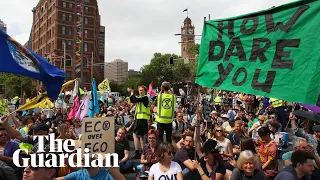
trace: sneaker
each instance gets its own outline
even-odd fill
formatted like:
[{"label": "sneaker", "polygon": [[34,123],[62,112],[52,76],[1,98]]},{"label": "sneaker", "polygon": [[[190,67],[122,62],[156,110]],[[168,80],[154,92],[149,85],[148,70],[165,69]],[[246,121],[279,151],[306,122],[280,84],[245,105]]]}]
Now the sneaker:
[{"label": "sneaker", "polygon": [[132,157],[132,159],[140,159],[141,157],[141,153],[139,152],[135,152]]}]

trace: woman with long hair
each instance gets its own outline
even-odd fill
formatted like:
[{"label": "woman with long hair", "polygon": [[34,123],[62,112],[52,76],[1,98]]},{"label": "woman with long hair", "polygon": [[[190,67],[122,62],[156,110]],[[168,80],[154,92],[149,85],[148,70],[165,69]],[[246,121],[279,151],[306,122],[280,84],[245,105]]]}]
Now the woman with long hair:
[{"label": "woman with long hair", "polygon": [[179,164],[173,161],[172,161],[174,150],[174,148],[172,144],[165,143],[161,143],[158,147],[157,149],[156,156],[157,163],[151,166],[149,173],[149,177],[148,180],[158,180],[163,178],[164,179],[168,179],[183,180],[183,177],[181,168]]},{"label": "woman with long hair", "polygon": [[152,129],[150,129],[147,134],[148,138],[148,143],[144,145],[143,151],[141,157],[140,163],[144,165],[143,166],[140,172],[137,176],[136,180],[139,180],[144,177],[147,177],[145,171],[149,171],[152,165],[156,163],[156,157],[157,141],[157,137],[158,133],[156,130]]},{"label": "woman with long hair", "polygon": [[237,168],[234,169],[230,180],[266,180],[266,177],[264,173],[261,169],[261,167],[257,156],[255,156],[250,150],[246,150],[241,152],[237,162]]}]

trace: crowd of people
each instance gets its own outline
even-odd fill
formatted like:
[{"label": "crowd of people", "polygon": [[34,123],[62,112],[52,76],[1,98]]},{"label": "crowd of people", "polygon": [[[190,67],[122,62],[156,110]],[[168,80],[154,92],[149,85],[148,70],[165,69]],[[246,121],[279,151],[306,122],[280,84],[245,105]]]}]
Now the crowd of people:
[{"label": "crowd of people", "polygon": [[[32,153],[37,153],[39,144],[33,137],[55,133],[58,139],[72,139],[81,142],[81,120],[77,119],[67,120],[68,111],[60,109],[55,109],[54,116],[49,118],[44,112],[37,113],[30,111],[23,116],[21,112],[17,112],[15,116],[3,116],[0,128],[0,179],[49,180],[53,179],[64,180],[83,180],[88,179],[97,180],[113,179],[118,180],[125,179],[127,173],[136,173],[136,180],[180,180],[184,179],[201,180],[225,180],[284,179],[288,180],[303,179],[320,179],[319,169],[320,165],[319,155],[320,151],[320,126],[309,120],[296,116],[292,113],[292,109],[304,109],[298,105],[273,98],[261,97],[241,93],[222,91],[203,94],[195,100],[184,96],[181,101],[177,101],[177,97],[172,90],[169,82],[163,82],[161,88],[161,92],[155,97],[148,96],[146,86],[138,86],[137,93],[132,89],[128,89],[130,98],[121,101],[113,99],[112,104],[100,102],[100,113],[95,115],[99,117],[114,116],[115,130],[115,151],[119,156],[119,168],[114,167],[106,168],[101,167],[73,168],[65,161],[65,167],[55,168],[42,168],[34,167],[30,164],[25,168],[17,167],[13,162],[13,153],[20,148]],[[290,129],[294,135],[294,141],[290,142],[288,136]],[[130,116],[130,121],[126,122],[123,117]],[[20,154],[20,158],[26,158],[28,154]],[[130,150],[134,148],[134,154],[130,156]],[[133,141],[134,147],[130,147],[130,141]],[[140,159],[139,164],[133,159]]]}]

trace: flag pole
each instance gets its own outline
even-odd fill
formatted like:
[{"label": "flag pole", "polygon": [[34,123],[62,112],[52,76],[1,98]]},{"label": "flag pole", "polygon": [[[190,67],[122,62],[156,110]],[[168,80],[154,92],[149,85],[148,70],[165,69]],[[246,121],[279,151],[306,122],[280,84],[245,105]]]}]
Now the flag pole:
[{"label": "flag pole", "polygon": [[[93,58],[93,53],[92,51],[91,64],[91,79],[93,79],[93,74],[94,76],[93,69],[94,64],[92,63],[94,63]],[[91,82],[92,84],[92,81]]]},{"label": "flag pole", "polygon": [[188,6],[187,8],[187,18],[188,16]]}]

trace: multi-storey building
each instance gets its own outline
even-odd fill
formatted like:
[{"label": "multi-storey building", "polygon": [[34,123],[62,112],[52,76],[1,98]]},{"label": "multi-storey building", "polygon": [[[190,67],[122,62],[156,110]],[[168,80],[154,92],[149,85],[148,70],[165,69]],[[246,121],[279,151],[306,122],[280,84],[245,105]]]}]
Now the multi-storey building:
[{"label": "multi-storey building", "polygon": [[[92,77],[91,73],[92,59],[94,64],[104,62],[104,51],[100,51],[101,43],[100,31],[101,26],[97,0],[40,0],[36,7],[33,8],[32,43],[32,50],[49,60],[54,65],[66,71],[66,80],[72,79],[80,77],[76,72],[76,60],[81,53],[83,67],[82,71],[83,73],[83,84],[86,89],[90,89],[90,85]],[[93,77],[97,79],[97,83],[103,81],[103,69],[93,66]],[[82,11],[80,12],[84,14],[79,17],[79,7],[82,7]],[[78,47],[79,37],[83,37],[80,40],[83,44]],[[79,22],[84,24],[83,26],[79,26]],[[82,52],[77,51],[80,46]]]},{"label": "multi-storey building", "polygon": [[124,60],[117,59],[111,62],[108,62],[106,66],[105,67],[106,77],[110,82],[112,81],[119,84],[122,84],[126,82],[128,78],[128,62],[122,61]]}]

